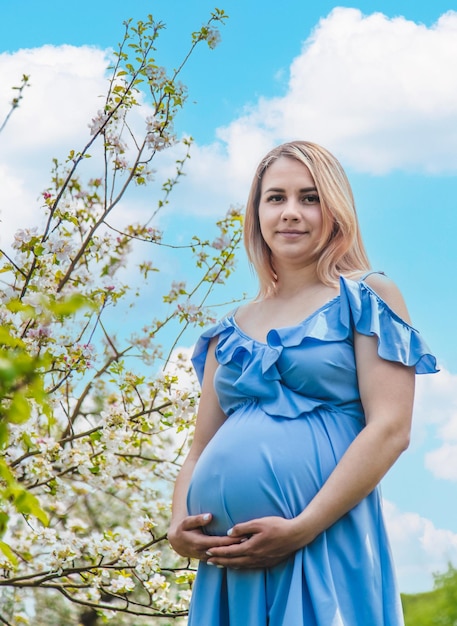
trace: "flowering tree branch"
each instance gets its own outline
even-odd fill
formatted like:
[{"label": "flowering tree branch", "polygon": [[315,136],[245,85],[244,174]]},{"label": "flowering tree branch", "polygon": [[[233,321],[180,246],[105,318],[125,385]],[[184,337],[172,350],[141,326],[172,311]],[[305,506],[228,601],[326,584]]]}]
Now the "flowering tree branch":
[{"label": "flowering tree branch", "polygon": [[0,126],[0,133],[2,132],[10,119],[12,114],[20,105],[20,103],[23,98],[23,93],[26,87],[30,86],[29,79],[30,81],[30,76],[24,74],[22,77],[21,84],[18,86],[12,88],[17,91],[17,93],[10,103],[11,107],[4,120]]},{"label": "flowering tree branch", "polygon": [[[117,226],[130,189],[149,185],[154,181],[150,165],[158,155],[178,142],[173,129],[174,119],[186,100],[186,89],[177,79],[196,46],[205,41],[213,48],[219,38],[217,26],[226,20],[225,12],[216,9],[205,26],[193,33],[189,51],[170,75],[155,60],[157,41],[163,26],[150,16],[143,22],[126,22],[124,37],[114,57],[103,108],[90,123],[90,137],[80,151],[70,150],[65,165],[54,160],[51,185],[43,192],[44,228],[27,227],[16,232],[12,254],[0,250],[0,270],[5,277],[0,318],[0,622],[14,626],[28,622],[27,593],[33,593],[35,610],[46,612],[49,623],[61,624],[58,610],[69,612],[82,624],[81,609],[93,611],[92,619],[112,617],[116,626],[129,625],[130,616],[180,619],[186,613],[195,567],[172,552],[166,541],[172,484],[191,437],[199,391],[187,355],[178,348],[187,329],[214,321],[208,302],[210,294],[229,278],[234,268],[234,254],[241,237],[241,211],[234,207],[216,224],[217,234],[212,241],[194,236],[180,247],[180,253],[188,253],[197,273],[193,279],[184,276],[159,293],[147,282],[160,271],[151,260],[159,246],[168,247],[156,222],[159,212],[164,210],[190,156],[191,138],[182,139],[185,155],[176,159],[176,174],[161,184],[161,200],[144,222]],[[121,329],[115,311],[130,299],[132,285],[140,276],[156,302],[141,330]],[[148,256],[139,260],[131,251],[139,244],[148,246]],[[138,116],[139,107],[148,107],[148,115]],[[138,131],[138,119],[145,119],[142,133]]]}]

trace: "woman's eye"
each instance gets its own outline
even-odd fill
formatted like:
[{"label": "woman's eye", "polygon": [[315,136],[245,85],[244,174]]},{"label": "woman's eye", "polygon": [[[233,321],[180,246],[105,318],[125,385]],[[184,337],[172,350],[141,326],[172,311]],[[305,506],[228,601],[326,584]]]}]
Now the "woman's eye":
[{"label": "woman's eye", "polygon": [[319,196],[316,194],[308,194],[302,198],[302,201],[306,204],[316,204],[320,202]]},{"label": "woman's eye", "polygon": [[283,196],[279,194],[275,194],[270,196],[269,196],[267,200],[268,202],[275,203],[281,202],[283,200]]}]

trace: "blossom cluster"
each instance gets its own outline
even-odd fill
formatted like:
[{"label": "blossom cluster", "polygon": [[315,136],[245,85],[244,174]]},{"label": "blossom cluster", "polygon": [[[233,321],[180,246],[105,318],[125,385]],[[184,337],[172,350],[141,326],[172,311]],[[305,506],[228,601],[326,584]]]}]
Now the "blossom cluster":
[{"label": "blossom cluster", "polygon": [[[101,597],[111,596],[114,607],[117,599],[143,590],[154,610],[171,614],[185,610],[190,588],[188,579],[181,594],[174,573],[176,557],[164,557],[164,544],[170,505],[170,493],[177,469],[177,462],[186,449],[186,437],[178,434],[179,429],[187,431],[194,418],[196,403],[195,383],[187,359],[179,354],[173,374],[161,374],[148,384],[156,409],[144,414],[139,409],[126,411],[123,403],[113,401],[97,415],[95,405],[85,417],[84,424],[75,424],[76,432],[66,441],[44,434],[38,419],[11,428],[11,440],[6,456],[11,466],[16,468],[18,478],[39,496],[41,504],[48,512],[51,524],[47,528],[14,513],[11,506],[3,504],[11,519],[8,541],[20,558],[16,564],[0,554],[1,578],[13,585],[24,577],[38,584],[43,580],[55,579],[75,584],[75,601],[101,602]],[[129,384],[139,390],[139,378],[126,373],[124,380],[126,399]],[[180,390],[179,362],[185,372],[188,387]]]},{"label": "blossom cluster", "polygon": [[146,144],[147,148],[155,152],[161,151],[175,144],[177,140],[176,136],[172,131],[171,133],[166,120],[159,119],[155,116],[148,116],[146,119]]}]

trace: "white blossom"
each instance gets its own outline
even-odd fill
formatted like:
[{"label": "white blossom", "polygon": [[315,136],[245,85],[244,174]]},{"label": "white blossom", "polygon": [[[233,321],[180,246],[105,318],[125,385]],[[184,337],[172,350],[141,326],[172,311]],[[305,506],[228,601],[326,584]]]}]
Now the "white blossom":
[{"label": "white blossom", "polygon": [[217,29],[209,28],[207,32],[207,35],[206,40],[208,44],[209,47],[213,49],[219,44],[221,40],[221,36],[219,31]]}]

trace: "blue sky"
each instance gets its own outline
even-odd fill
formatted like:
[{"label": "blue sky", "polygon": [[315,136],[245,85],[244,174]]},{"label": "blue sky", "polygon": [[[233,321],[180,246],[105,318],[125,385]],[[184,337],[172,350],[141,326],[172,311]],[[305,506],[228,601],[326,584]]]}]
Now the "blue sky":
[{"label": "blue sky", "polygon": [[[172,227],[178,214],[181,228],[206,233],[232,203],[243,203],[255,163],[272,144],[301,137],[325,144],[342,160],[353,186],[364,238],[374,268],[382,269],[398,283],[404,293],[413,321],[438,357],[442,372],[419,383],[412,445],[382,484],[402,591],[418,591],[432,587],[431,572],[444,568],[448,559],[457,559],[457,342],[455,328],[457,249],[454,241],[457,222],[457,82],[454,62],[457,57],[457,12],[457,2],[401,1],[307,2],[303,0],[265,1],[156,0],[80,2],[63,6],[49,0],[0,0],[0,76],[0,119],[7,110],[11,87],[22,73],[30,73],[32,86],[21,109],[15,113],[0,143],[0,217],[3,221],[0,243],[28,216],[26,202],[34,202],[48,177],[50,158],[59,152],[63,156],[97,111],[96,86],[103,86],[103,51],[121,40],[125,18],[142,19],[149,13],[168,24],[158,43],[158,63],[173,67],[187,47],[190,32],[199,28],[216,5],[230,15],[216,50],[200,48],[182,76],[189,88],[189,103],[178,119],[177,131],[193,135],[195,144],[188,175],[163,226]],[[243,291],[256,292],[243,258],[227,292],[234,296]],[[5,208],[14,202],[17,209],[17,224]],[[60,117],[69,116],[60,128],[55,125],[56,110]],[[40,97],[40,85],[46,81],[48,91]],[[179,271],[179,261],[169,259],[174,271]]]}]

